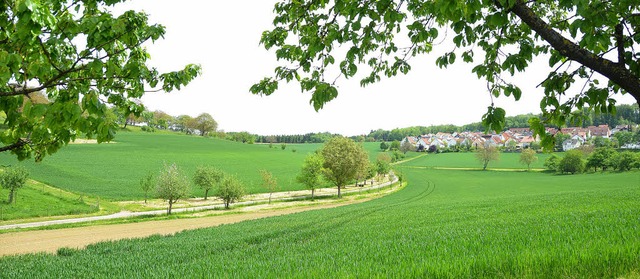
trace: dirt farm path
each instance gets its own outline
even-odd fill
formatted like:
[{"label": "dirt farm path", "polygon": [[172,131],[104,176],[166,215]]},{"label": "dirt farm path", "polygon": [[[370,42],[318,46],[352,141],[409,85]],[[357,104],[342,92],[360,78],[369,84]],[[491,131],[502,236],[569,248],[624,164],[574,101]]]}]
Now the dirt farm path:
[{"label": "dirt farm path", "polygon": [[256,219],[289,214],[311,210],[331,208],[368,201],[373,198],[352,199],[337,203],[328,203],[316,205],[309,205],[279,209],[270,209],[243,213],[184,219],[179,219],[108,225],[102,225],[83,227],[48,230],[19,232],[0,234],[0,256],[42,252],[54,253],[61,247],[83,248],[92,243],[129,238],[140,238],[156,234],[169,235],[185,230],[216,226]]}]

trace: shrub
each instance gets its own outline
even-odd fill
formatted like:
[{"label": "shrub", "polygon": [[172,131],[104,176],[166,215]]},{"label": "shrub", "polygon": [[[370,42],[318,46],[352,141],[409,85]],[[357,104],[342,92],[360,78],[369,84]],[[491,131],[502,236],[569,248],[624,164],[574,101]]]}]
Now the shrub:
[{"label": "shrub", "polygon": [[584,170],[585,164],[583,158],[583,153],[578,150],[569,150],[565,155],[560,161],[558,165],[558,170],[562,173],[572,173],[570,174],[580,173]]}]

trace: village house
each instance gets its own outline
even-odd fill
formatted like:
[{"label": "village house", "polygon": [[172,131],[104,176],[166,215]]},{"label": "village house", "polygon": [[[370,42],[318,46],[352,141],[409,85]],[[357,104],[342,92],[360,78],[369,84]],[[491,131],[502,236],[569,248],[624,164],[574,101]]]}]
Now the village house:
[{"label": "village house", "polygon": [[401,144],[405,144],[405,142],[409,142],[413,147],[417,147],[418,145],[418,141],[416,137],[406,136],[401,142]]},{"label": "village house", "polygon": [[609,138],[611,135],[611,130],[610,130],[608,125],[600,125],[598,126],[591,126],[587,127],[590,133],[590,137],[598,137]]}]

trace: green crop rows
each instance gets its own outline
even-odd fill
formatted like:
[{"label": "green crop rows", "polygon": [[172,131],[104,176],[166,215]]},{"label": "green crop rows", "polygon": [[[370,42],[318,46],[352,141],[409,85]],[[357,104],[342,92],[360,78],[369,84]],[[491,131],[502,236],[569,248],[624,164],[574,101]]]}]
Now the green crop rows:
[{"label": "green crop rows", "polygon": [[394,194],[369,202],[326,210],[313,211],[185,232],[168,237],[153,236],[145,239],[100,243],[83,250],[61,249],[58,256],[41,254],[0,258],[0,276],[6,278],[39,278],[44,277],[67,278],[99,277],[120,278],[147,277],[227,277],[368,278],[462,278],[528,277],[533,278],[591,278],[637,276],[640,269],[640,187],[637,172],[564,176],[535,172],[520,172],[437,170],[409,167],[400,169],[410,183],[406,188]]}]

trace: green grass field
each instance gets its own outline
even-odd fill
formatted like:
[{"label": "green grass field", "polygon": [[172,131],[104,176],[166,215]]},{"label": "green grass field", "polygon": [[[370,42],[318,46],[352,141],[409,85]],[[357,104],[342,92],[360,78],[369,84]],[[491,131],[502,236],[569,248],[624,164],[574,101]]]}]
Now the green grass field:
[{"label": "green grass field", "polygon": [[536,172],[440,170],[411,167],[399,168],[410,184],[397,193],[369,202],[332,209],[307,212],[179,233],[169,237],[156,236],[143,239],[101,243],[82,250],[63,249],[58,256],[43,254],[0,258],[1,277],[103,277],[120,278],[143,277],[247,277],[348,278],[352,277],[431,278],[493,278],[497,277],[538,278],[592,278],[637,276],[640,271],[640,202],[639,172],[573,175],[558,175]]},{"label": "green grass field", "polygon": [[[93,213],[98,211],[98,202],[89,198],[59,190],[34,181],[28,181],[26,185],[18,191],[16,204],[7,204],[6,199],[9,191],[4,189],[0,189],[0,199],[4,199],[0,203],[0,221],[30,218],[35,217],[42,217],[64,215],[86,214]],[[101,206],[107,205],[103,202]]]},{"label": "green grass field", "polygon": [[[141,199],[144,195],[139,185],[140,178],[150,171],[157,175],[164,163],[176,163],[190,179],[199,165],[211,165],[216,166],[231,174],[237,174],[251,193],[267,191],[259,186],[261,181],[258,170],[262,168],[272,172],[277,178],[281,191],[301,189],[304,187],[294,181],[307,153],[312,152],[321,145],[288,145],[283,151],[278,144],[271,148],[266,145],[251,145],[221,140],[176,134],[161,134],[130,132],[122,132],[117,135],[115,143],[103,144],[71,144],[40,163],[22,162],[29,170],[33,179],[67,190],[108,199],[123,200]],[[17,163],[10,154],[1,154],[0,164],[6,165]],[[192,190],[193,196],[203,196],[204,192],[194,186]]]},{"label": "green grass field", "polygon": [[[460,153],[452,153],[430,154],[403,164],[408,166],[431,167],[456,168],[482,168],[482,164],[475,158],[475,153],[469,152],[464,152]],[[490,169],[526,169],[527,166],[519,163],[520,153],[500,153],[500,160],[490,162],[487,168]],[[551,155],[547,153],[537,153],[538,160],[530,166],[532,168],[543,168],[544,161]]]}]

